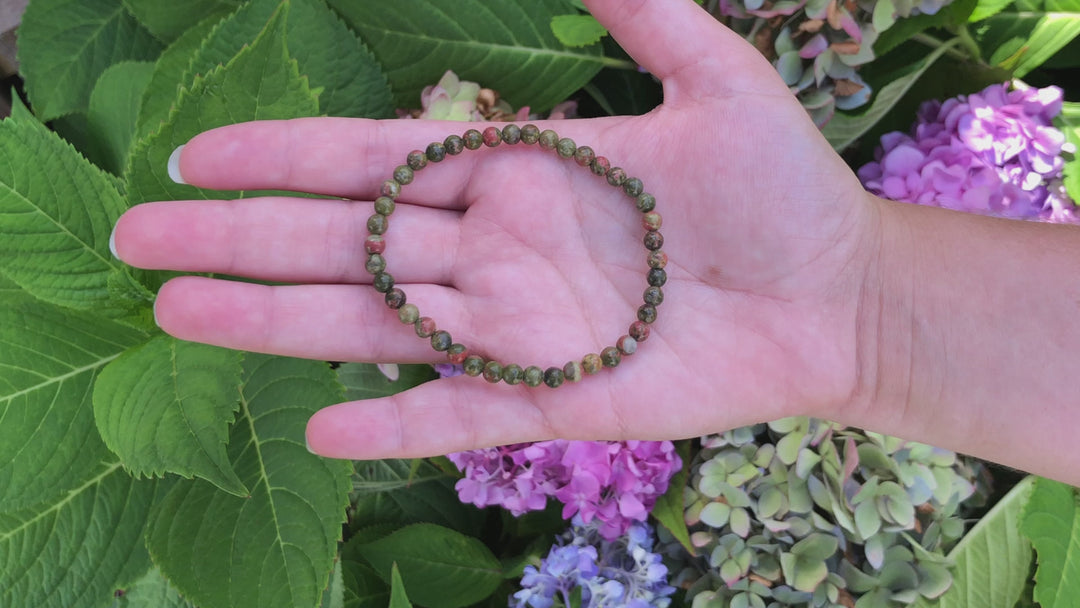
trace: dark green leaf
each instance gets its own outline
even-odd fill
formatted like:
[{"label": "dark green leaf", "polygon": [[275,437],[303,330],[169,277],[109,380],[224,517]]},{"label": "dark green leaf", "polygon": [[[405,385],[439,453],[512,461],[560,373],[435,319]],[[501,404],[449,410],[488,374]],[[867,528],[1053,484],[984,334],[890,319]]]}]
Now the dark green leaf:
[{"label": "dark green leaf", "polygon": [[117,175],[122,173],[127,159],[130,145],[135,132],[136,122],[142,98],[154,68],[154,63],[125,61],[113,65],[106,69],[96,83],[90,97],[87,119],[90,135],[100,141],[105,153],[103,168]]},{"label": "dark green leaf", "polygon": [[663,527],[667,529],[690,555],[696,555],[696,551],[690,542],[689,533],[685,520],[684,492],[688,481],[691,460],[690,451],[691,446],[689,439],[676,443],[676,448],[683,464],[681,470],[674,475],[670,481],[667,491],[657,501],[651,513]]},{"label": "dark green leaf", "polygon": [[482,511],[472,506],[461,503],[454,488],[456,478],[448,476],[425,461],[415,474],[410,477],[409,460],[383,460],[355,462],[356,472],[353,477],[355,511],[352,522],[354,526],[367,526],[378,523],[391,523],[401,525],[422,522],[435,523],[473,536],[482,533],[485,517]]},{"label": "dark green leaf", "polygon": [[500,563],[485,545],[477,539],[437,525],[422,523],[408,526],[379,540],[357,547],[358,553],[388,581],[395,561],[401,570],[402,578],[417,604],[431,608],[457,608],[481,601],[497,588],[502,578]]},{"label": "dark green leaf", "polygon": [[409,600],[398,568],[396,563],[393,563],[391,571],[391,588],[389,608],[413,608]]},{"label": "dark green leaf", "polygon": [[86,110],[94,83],[108,66],[123,60],[153,60],[162,49],[161,44],[127,12],[120,0],[36,0],[28,4],[19,29],[19,62],[31,103],[40,120],[49,120],[73,112]]},{"label": "dark green leaf", "polygon": [[202,480],[180,480],[153,512],[147,539],[148,547],[165,575],[190,600],[202,608],[285,608],[316,606],[331,574],[340,536],[348,492],[349,463],[321,458],[306,451],[304,436],[306,421],[316,410],[341,400],[341,390],[325,363],[249,354],[245,355],[240,416],[232,428],[228,447],[230,462],[252,494],[244,499],[224,492]]},{"label": "dark green leaf", "polygon": [[974,37],[988,63],[1010,71],[1014,77],[1021,78],[1047,60],[1080,34],[1080,13],[1002,12],[979,23],[974,32]]},{"label": "dark green leaf", "polygon": [[574,14],[576,15],[558,15],[552,18],[550,26],[555,37],[564,45],[568,47],[581,47],[591,45],[600,41],[609,32],[591,15]]},{"label": "dark green leaf", "polygon": [[160,0],[123,0],[123,4],[134,17],[154,35],[165,42],[172,42],[203,19],[213,15],[220,18],[241,4],[241,0],[186,0],[182,2],[164,2]]},{"label": "dark green leaf", "polygon": [[[377,572],[368,565],[355,549],[361,544],[358,537],[354,537],[341,551],[341,561],[343,568],[343,580],[345,587],[345,608],[385,608],[388,604],[390,592],[389,584],[380,577]],[[390,528],[387,533],[373,538],[384,536],[391,532],[396,528]]]},{"label": "dark green leaf", "polygon": [[954,0],[934,14],[921,14],[897,20],[893,25],[881,33],[873,45],[874,54],[879,57],[888,53],[904,42],[923,31],[938,28],[952,28],[962,26],[968,20],[976,6],[977,0]]},{"label": "dark green leaf", "polygon": [[373,364],[347,363],[338,367],[338,375],[346,390],[346,400],[359,400],[383,397],[398,393],[439,377],[430,365],[398,365],[398,376],[397,380],[391,380]]},{"label": "dark green leaf", "polygon": [[496,90],[515,107],[528,106],[537,111],[547,110],[584,85],[606,63],[598,46],[567,50],[555,37],[550,28],[551,19],[567,10],[563,0],[534,0],[527,2],[512,0],[401,0],[391,3],[374,0],[329,0],[331,4],[361,36],[383,66],[395,94],[395,103],[401,107],[419,107],[421,89],[437,82],[446,70],[453,70],[459,77]]},{"label": "dark green leaf", "polygon": [[1038,567],[1035,577],[1034,599],[1044,608],[1064,608],[1072,605],[1080,594],[1080,507],[1075,487],[1039,477],[1035,482],[1031,495],[1024,509],[1020,525],[1021,532],[1030,540],[1038,556]]}]

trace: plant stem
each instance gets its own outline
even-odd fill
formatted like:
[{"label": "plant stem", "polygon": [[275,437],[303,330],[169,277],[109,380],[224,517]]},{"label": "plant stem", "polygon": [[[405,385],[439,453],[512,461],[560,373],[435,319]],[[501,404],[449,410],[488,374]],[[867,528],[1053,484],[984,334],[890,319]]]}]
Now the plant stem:
[{"label": "plant stem", "polygon": [[[944,41],[925,33],[919,33],[912,36],[911,40],[935,49],[944,46],[950,42]],[[978,55],[976,46],[976,54],[974,55],[956,48],[950,48],[946,50],[946,54],[952,57],[963,61],[967,61],[977,59]],[[963,36],[958,36],[961,46],[967,47]],[[968,36],[969,41],[971,36]]]},{"label": "plant stem", "polygon": [[601,64],[605,67],[610,67],[614,68],[632,70],[636,71],[639,67],[637,63],[627,60],[609,57],[599,57]]}]

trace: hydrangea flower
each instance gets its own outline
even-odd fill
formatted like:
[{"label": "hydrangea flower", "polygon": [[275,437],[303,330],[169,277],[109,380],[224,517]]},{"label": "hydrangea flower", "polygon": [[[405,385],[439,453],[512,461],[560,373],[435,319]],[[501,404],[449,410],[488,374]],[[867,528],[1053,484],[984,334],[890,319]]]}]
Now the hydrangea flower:
[{"label": "hydrangea flower", "polygon": [[570,530],[559,538],[539,567],[527,566],[521,581],[522,589],[514,594],[510,601],[511,608],[550,608],[556,605],[569,608],[575,590],[581,590],[581,608],[629,607],[634,608],[667,608],[675,588],[667,584],[668,571],[658,553],[652,553],[654,541],[652,529],[646,523],[634,523],[623,536],[615,540],[606,539],[596,525],[585,524],[580,517],[575,517]]},{"label": "hydrangea flower", "polygon": [[1056,222],[1077,222],[1075,206],[1064,190],[1062,176],[1066,143],[1064,134],[1052,125],[1052,120],[1062,109],[1062,90],[1057,87],[1009,90],[1007,84],[994,84],[978,93],[949,99],[944,102],[928,101],[919,108],[916,122],[909,133],[893,132],[883,136],[874,161],[859,169],[858,174],[865,187],[875,194],[892,199],[996,216]]}]

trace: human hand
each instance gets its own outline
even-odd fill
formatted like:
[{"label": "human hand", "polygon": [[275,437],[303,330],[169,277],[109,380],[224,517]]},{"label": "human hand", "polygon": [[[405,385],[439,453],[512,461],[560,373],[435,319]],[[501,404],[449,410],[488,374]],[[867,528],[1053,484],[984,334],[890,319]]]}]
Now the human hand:
[{"label": "human hand", "polygon": [[[878,219],[857,179],[824,140],[767,60],[688,0],[595,0],[586,4],[630,54],[663,82],[665,103],[645,116],[534,123],[596,150],[644,181],[664,219],[668,280],[650,339],[617,367],[556,390],[491,384],[468,376],[438,380],[387,398],[342,404],[316,413],[307,428],[310,447],[326,456],[360,458],[423,456],[545,438],[650,439],[687,437],[794,414],[828,415],[853,404],[867,387],[860,386],[859,301]],[[161,202],[137,206],[120,219],[114,235],[117,255],[134,266],[243,276],[293,285],[266,286],[199,277],[178,278],[163,286],[155,307],[160,326],[180,338],[241,349],[320,359],[377,362],[438,362],[443,359],[387,309],[364,268],[363,242],[371,198],[409,151],[480,124],[319,118],[235,125],[201,134],[186,145],[179,161],[186,182],[214,189],[280,189],[336,195],[360,202],[273,197],[253,200]],[[467,153],[424,169],[398,200],[386,238],[388,269],[416,305],[461,343],[505,363],[556,365],[613,344],[634,318],[646,281],[639,212],[605,182],[574,164],[520,145]]]}]

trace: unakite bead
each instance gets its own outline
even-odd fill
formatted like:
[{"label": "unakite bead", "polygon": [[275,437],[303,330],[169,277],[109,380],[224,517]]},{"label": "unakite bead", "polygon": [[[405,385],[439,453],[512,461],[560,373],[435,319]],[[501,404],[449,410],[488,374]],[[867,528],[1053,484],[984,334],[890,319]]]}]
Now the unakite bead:
[{"label": "unakite bead", "polygon": [[392,309],[400,309],[406,302],[406,294],[400,288],[394,288],[387,292],[384,299],[388,307]]},{"label": "unakite bead", "polygon": [[407,303],[398,309],[398,316],[400,321],[404,324],[411,324],[415,323],[419,316],[419,309],[413,304]]},{"label": "unakite bead", "polygon": [[564,381],[564,375],[563,370],[557,367],[551,367],[544,371],[544,383],[551,388],[558,388]]},{"label": "unakite bead", "polygon": [[451,155],[459,155],[465,148],[465,144],[462,138],[456,135],[450,135],[443,142],[446,154]]},{"label": "unakite bead", "polygon": [[639,343],[647,340],[650,334],[650,329],[648,324],[642,321],[635,321],[629,326],[628,334]]},{"label": "unakite bead", "polygon": [[647,281],[650,286],[662,287],[666,282],[667,278],[666,271],[660,268],[651,268],[647,274]]},{"label": "unakite bead", "polygon": [[642,212],[647,212],[652,211],[655,207],[655,198],[652,194],[646,193],[642,193],[637,196],[635,201],[637,209]]},{"label": "unakite bead", "polygon": [[572,158],[576,150],[576,144],[571,138],[561,138],[556,145],[556,150],[559,156],[563,158]]},{"label": "unakite bead", "polygon": [[649,267],[655,269],[664,268],[669,260],[665,252],[657,250],[659,251],[650,251],[647,257],[647,262]]},{"label": "unakite bead", "polygon": [[443,144],[439,142],[432,142],[426,147],[425,154],[429,161],[437,163],[443,160],[446,155],[446,150]]},{"label": "unakite bead", "polygon": [[527,124],[521,128],[521,137],[520,135],[521,142],[529,145],[538,143],[540,132],[538,127],[531,124]]},{"label": "unakite bead", "polygon": [[424,316],[416,320],[414,327],[417,336],[423,338],[430,338],[437,328],[434,320],[430,317]]},{"label": "unakite bead", "polygon": [[615,367],[621,362],[621,355],[618,349],[612,345],[602,350],[600,356],[602,363],[604,367]]},{"label": "unakite bead", "polygon": [[638,320],[647,323],[653,323],[657,317],[657,311],[655,306],[644,304],[637,309],[637,316]]},{"label": "unakite bead", "polygon": [[583,376],[583,367],[580,361],[568,361],[563,368],[563,372],[566,380],[572,382],[577,382],[581,380]]},{"label": "unakite bead", "polygon": [[393,199],[385,196],[379,196],[374,202],[374,208],[376,212],[381,215],[388,216],[395,210],[396,205]]},{"label": "unakite bead", "polygon": [[507,144],[517,144],[520,140],[521,134],[521,130],[517,125],[511,124],[503,127],[501,134],[502,141]]},{"label": "unakite bead", "polygon": [[631,177],[625,180],[622,186],[627,195],[634,197],[636,197],[643,193],[643,183],[639,178]]},{"label": "unakite bead", "polygon": [[462,364],[468,355],[468,350],[465,345],[458,343],[452,343],[447,350],[447,358],[450,363],[457,365]]},{"label": "unakite bead", "polygon": [[385,241],[382,235],[374,234],[373,235],[369,235],[365,238],[364,245],[365,251],[370,254],[375,253],[383,253],[385,250]]},{"label": "unakite bead", "polygon": [[500,129],[493,126],[487,128],[482,132],[483,142],[485,146],[495,148],[502,142]]},{"label": "unakite bead", "polygon": [[401,189],[401,184],[395,180],[385,180],[382,185],[380,192],[382,196],[392,198],[390,199],[395,199],[400,195]]},{"label": "unakite bead", "polygon": [[591,353],[584,356],[582,360],[582,367],[584,372],[590,375],[598,373],[602,367],[602,361],[599,354]]},{"label": "unakite bead", "polygon": [[637,345],[637,341],[629,335],[623,335],[616,341],[616,348],[621,355],[626,356],[634,354],[636,351]]},{"label": "unakite bead", "polygon": [[559,140],[557,133],[552,130],[548,129],[542,131],[539,136],[538,143],[541,148],[547,150],[554,150]]},{"label": "unakite bead", "polygon": [[502,368],[501,364],[493,360],[488,362],[484,365],[483,372],[483,378],[489,382],[495,383],[501,380]]},{"label": "unakite bead", "polygon": [[662,225],[662,216],[654,211],[643,214],[642,219],[642,224],[645,229],[651,231],[657,231]]},{"label": "unakite bead", "polygon": [[394,180],[402,185],[406,185],[412,182],[414,178],[414,172],[408,165],[399,165],[394,169],[393,176]]},{"label": "unakite bead", "polygon": [[417,150],[412,150],[407,156],[407,164],[413,171],[417,171],[425,167],[428,161],[423,151]]},{"label": "unakite bead", "polygon": [[503,381],[511,385],[516,385],[522,382],[524,378],[524,371],[518,364],[509,364],[503,368],[501,376]]},{"label": "unakite bead", "polygon": [[574,154],[574,161],[580,166],[585,167],[589,167],[594,159],[596,158],[595,153],[590,146],[582,146],[577,148]]},{"label": "unakite bead", "polygon": [[659,250],[663,245],[664,240],[662,234],[657,231],[648,231],[644,237],[643,242],[646,248],[652,251]]},{"label": "unakite bead", "polygon": [[610,169],[610,162],[606,157],[598,156],[590,163],[590,170],[595,174],[601,176],[605,176]]},{"label": "unakite bead", "polygon": [[475,355],[471,355],[466,358],[462,364],[465,375],[466,374],[473,377],[479,376],[482,372],[484,367],[484,361],[482,357]]},{"label": "unakite bead", "polygon": [[394,280],[391,274],[384,271],[373,276],[373,286],[376,291],[384,294],[389,292],[394,287]]},{"label": "unakite bead", "polygon": [[375,274],[384,270],[385,270],[386,264],[385,259],[379,254],[370,254],[367,259],[365,265],[365,269],[371,274]]},{"label": "unakite bead", "polygon": [[466,149],[473,150],[479,149],[483,144],[483,137],[479,130],[473,129],[468,129],[463,135],[463,141]]},{"label": "unakite bead", "polygon": [[442,330],[438,330],[433,333],[430,339],[431,345],[433,349],[439,352],[445,352],[452,344],[452,338],[448,331]]},{"label": "unakite bead", "polygon": [[370,233],[375,234],[382,234],[386,231],[388,222],[386,216],[376,213],[368,218],[367,223],[367,228]]},{"label": "unakite bead", "polygon": [[606,178],[608,183],[613,186],[621,186],[627,177],[625,170],[619,167],[615,167],[608,170]]},{"label": "unakite bead", "polygon": [[662,290],[660,287],[651,285],[644,291],[643,296],[644,302],[649,305],[656,306],[661,304],[664,298]]},{"label": "unakite bead", "polygon": [[529,366],[525,368],[523,378],[525,385],[532,387],[536,387],[543,383],[544,377],[544,373],[542,369],[537,366]]}]

